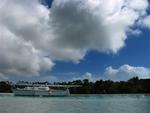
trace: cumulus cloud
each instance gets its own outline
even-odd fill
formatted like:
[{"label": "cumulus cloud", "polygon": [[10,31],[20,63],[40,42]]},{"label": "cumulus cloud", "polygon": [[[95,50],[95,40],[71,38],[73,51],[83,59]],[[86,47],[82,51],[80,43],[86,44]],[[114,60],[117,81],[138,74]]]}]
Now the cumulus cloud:
[{"label": "cumulus cloud", "polygon": [[121,81],[125,81],[130,79],[134,77],[139,77],[141,79],[149,79],[150,77],[150,68],[143,67],[139,67],[128,65],[129,64],[125,64],[123,65],[118,68],[113,68],[112,66],[106,67],[104,72],[101,73],[103,74],[97,75],[96,76],[89,72],[87,72],[82,75],[79,76],[81,77],[73,77],[72,80],[81,80],[88,79],[90,81],[94,81],[102,79],[102,80],[106,80]]},{"label": "cumulus cloud", "polygon": [[[81,59],[82,59],[84,55],[79,56],[81,52],[82,53],[88,50],[93,50],[91,49],[97,50],[103,52],[111,52],[115,53],[124,46],[125,46],[125,41],[127,37],[127,36],[126,32],[132,28],[136,23],[137,20],[141,17],[146,14],[146,10],[148,7],[148,1],[146,0],[92,0],[55,0],[53,3],[52,7],[50,10],[50,20],[51,18],[50,25],[52,26],[52,30],[54,34],[55,39],[54,42],[55,45],[58,45],[59,49],[61,48],[64,52],[65,53],[67,48],[70,48],[70,52],[75,51],[79,54],[77,58],[75,58],[76,60]],[[133,28],[132,31],[134,32]]]},{"label": "cumulus cloud", "polygon": [[123,80],[127,80],[131,78],[136,77],[136,76],[142,79],[150,78],[150,70],[149,68],[141,67],[136,67],[125,64],[126,65],[123,65],[120,67],[116,69],[112,68],[111,66],[106,68],[104,73],[104,77],[105,79],[109,79],[117,81]]},{"label": "cumulus cloud", "polygon": [[93,75],[92,73],[88,72],[84,73],[86,74],[81,75],[81,77],[73,77],[72,80],[81,80],[88,79],[90,81],[95,81],[96,79]]},{"label": "cumulus cloud", "polygon": [[[0,73],[5,76],[9,76],[16,75],[20,76],[23,75],[28,76],[39,75],[40,71],[51,69],[51,68],[54,64],[47,56],[46,58],[44,52],[41,48],[42,43],[46,38],[46,27],[45,22],[48,18],[48,14],[49,12],[47,8],[42,5],[36,0],[29,1],[29,0],[23,1],[25,0],[16,0],[12,1],[6,0],[2,0],[0,4]],[[9,8],[8,6],[9,3]]]},{"label": "cumulus cloud", "polygon": [[128,31],[132,32],[132,34],[137,34],[140,32],[139,29],[133,29],[139,21],[147,25],[148,21],[145,19],[149,17],[146,11],[149,5],[147,0],[81,0],[54,0],[52,5],[50,9],[47,7],[41,4],[39,0],[1,0],[0,5],[0,73],[4,76],[9,77],[12,75],[17,75],[19,76],[24,75],[28,76],[39,75],[40,71],[50,70],[53,66],[55,60],[59,60],[72,61],[76,63],[83,59],[87,52],[91,50],[96,50],[100,52],[110,52],[114,53],[118,52],[121,48],[125,46],[125,41],[127,38]]},{"label": "cumulus cloud", "polygon": [[150,16],[148,16],[144,18],[142,22],[142,24],[145,28],[146,27],[150,29]]}]

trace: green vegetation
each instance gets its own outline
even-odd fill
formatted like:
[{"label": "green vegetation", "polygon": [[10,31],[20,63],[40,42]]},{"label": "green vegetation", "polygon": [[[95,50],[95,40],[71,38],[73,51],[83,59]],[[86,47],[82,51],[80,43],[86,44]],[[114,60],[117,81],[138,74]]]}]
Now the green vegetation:
[{"label": "green vegetation", "polygon": [[95,82],[90,82],[87,80],[82,80],[84,81],[78,80],[71,82],[67,83],[70,85],[71,84],[79,85],[83,85],[82,86],[81,88],[71,88],[70,91],[71,93],[76,94],[123,94],[132,93],[130,94],[135,93],[150,93],[150,79],[138,79],[138,77],[135,77],[127,81],[114,82],[110,80],[102,81],[104,80],[99,80]]},{"label": "green vegetation", "polygon": [[[102,81],[104,80],[99,80],[95,82],[91,82],[88,80],[87,79],[83,80],[79,80],[68,82],[58,82],[53,84],[66,85],[82,85],[82,87],[76,88],[70,88],[70,93],[73,94],[118,94],[135,93],[150,93],[150,79],[140,79],[137,77],[135,77],[127,81],[119,81],[113,82],[115,81],[108,80]],[[11,92],[11,88],[14,86],[9,82],[1,81],[0,84],[0,92]],[[37,84],[49,84],[51,83],[45,82],[34,82]],[[20,83],[29,83],[27,82],[21,81]]]}]

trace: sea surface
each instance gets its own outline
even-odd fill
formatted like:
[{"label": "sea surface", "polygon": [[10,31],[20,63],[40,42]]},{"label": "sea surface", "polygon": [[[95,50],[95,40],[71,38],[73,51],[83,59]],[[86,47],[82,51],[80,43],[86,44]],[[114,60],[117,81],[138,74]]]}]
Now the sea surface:
[{"label": "sea surface", "polygon": [[72,95],[68,97],[16,97],[11,94],[0,94],[0,113],[150,113],[150,95],[140,94],[135,94],[129,95],[131,94],[121,95]]}]

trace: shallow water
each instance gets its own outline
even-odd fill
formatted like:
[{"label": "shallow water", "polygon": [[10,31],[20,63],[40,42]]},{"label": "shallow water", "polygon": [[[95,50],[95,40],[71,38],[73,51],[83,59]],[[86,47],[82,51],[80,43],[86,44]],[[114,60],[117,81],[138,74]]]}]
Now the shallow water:
[{"label": "shallow water", "polygon": [[0,113],[150,113],[150,95],[138,94],[140,95],[73,95],[69,97],[16,97],[11,94],[1,94],[0,97]]}]

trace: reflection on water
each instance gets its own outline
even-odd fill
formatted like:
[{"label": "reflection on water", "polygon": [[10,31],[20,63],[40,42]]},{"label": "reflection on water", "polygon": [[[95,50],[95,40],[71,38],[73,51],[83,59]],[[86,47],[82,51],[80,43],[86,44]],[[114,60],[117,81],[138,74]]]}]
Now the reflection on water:
[{"label": "reflection on water", "polygon": [[16,97],[11,94],[1,94],[0,97],[0,113],[150,113],[150,95],[146,95],[142,94],[138,95],[73,95],[69,97]]}]

